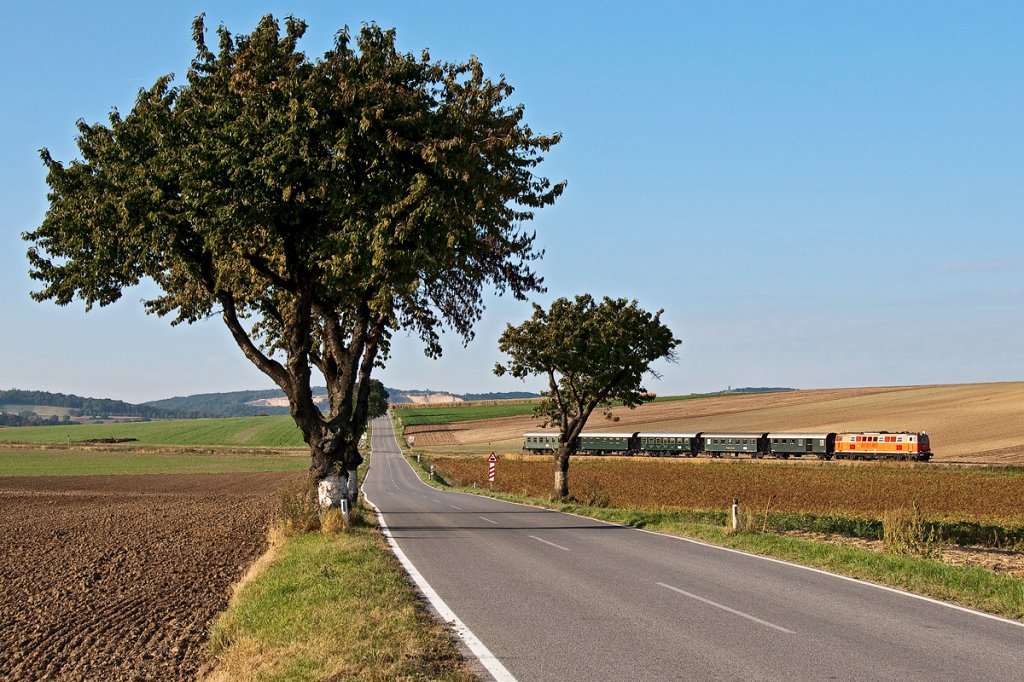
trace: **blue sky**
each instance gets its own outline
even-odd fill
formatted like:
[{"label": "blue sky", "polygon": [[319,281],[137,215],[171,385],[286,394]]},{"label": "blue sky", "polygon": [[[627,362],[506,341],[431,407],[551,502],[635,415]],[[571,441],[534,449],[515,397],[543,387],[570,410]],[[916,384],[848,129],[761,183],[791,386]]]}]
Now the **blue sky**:
[{"label": "blue sky", "polygon": [[[41,1],[8,8],[0,78],[0,287],[0,385],[139,401],[186,394],[273,386],[237,350],[219,320],[174,328],[140,309],[146,290],[131,291],[116,305],[85,314],[83,306],[32,302],[22,232],[37,228],[47,207],[41,146],[64,162],[75,157],[75,120],[103,121],[112,107],[129,112],[137,90],[165,73],[184,74],[193,55],[191,20],[205,10],[208,24],[246,34],[263,14],[294,15],[310,23],[302,47],[312,58],[326,51],[336,30],[369,21],[396,28],[401,48],[450,61],[477,55],[490,75],[505,73],[532,129],[565,134],[541,169],[549,178],[569,180],[564,197],[534,220],[548,290],[536,302],[582,293],[635,298],[647,309],[665,309],[664,320],[682,341],[677,364],[659,363],[647,388],[664,395],[763,385],[805,388],[1024,380],[1024,191],[1024,3],[693,2],[362,2],[56,3]],[[398,334],[389,366],[377,375],[389,386],[471,392],[538,389],[542,384],[492,376],[501,329],[529,317],[530,304],[492,297],[469,348],[447,334],[443,360],[426,359],[417,340]]]}]

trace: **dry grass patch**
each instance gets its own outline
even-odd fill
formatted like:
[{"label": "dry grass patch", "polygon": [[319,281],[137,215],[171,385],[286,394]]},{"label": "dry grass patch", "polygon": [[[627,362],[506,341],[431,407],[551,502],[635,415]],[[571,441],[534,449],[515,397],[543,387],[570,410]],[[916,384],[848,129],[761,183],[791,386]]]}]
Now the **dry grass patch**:
[{"label": "dry grass patch", "polygon": [[[762,510],[768,505],[776,512],[826,514],[879,518],[886,509],[910,508],[915,503],[927,512],[930,519],[1024,526],[1024,471],[1017,469],[960,468],[900,463],[871,465],[831,463],[824,466],[812,463],[592,457],[574,459],[570,469],[571,493],[598,490],[607,495],[609,505],[617,508],[726,510],[733,498],[739,498],[742,506]],[[542,497],[549,494],[553,483],[553,464],[549,457],[504,457],[498,464],[494,490]],[[439,473],[452,485],[488,487],[486,457],[431,457]]]}]

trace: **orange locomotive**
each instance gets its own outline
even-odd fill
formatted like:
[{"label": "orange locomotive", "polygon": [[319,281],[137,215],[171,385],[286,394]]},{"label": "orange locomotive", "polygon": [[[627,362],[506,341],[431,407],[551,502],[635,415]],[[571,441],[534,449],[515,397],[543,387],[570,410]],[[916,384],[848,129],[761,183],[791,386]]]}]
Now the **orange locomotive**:
[{"label": "orange locomotive", "polygon": [[838,459],[886,459],[928,461],[932,455],[928,434],[923,432],[851,432],[837,434],[835,442],[834,456]]}]

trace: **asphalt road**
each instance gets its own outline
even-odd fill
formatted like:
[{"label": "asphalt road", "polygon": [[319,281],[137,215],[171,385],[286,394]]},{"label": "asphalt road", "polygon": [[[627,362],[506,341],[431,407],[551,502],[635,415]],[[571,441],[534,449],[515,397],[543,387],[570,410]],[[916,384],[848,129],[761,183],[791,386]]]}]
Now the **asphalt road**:
[{"label": "asphalt road", "polygon": [[374,421],[371,465],[363,488],[368,499],[378,507],[400,549],[437,594],[516,679],[522,681],[611,680],[1024,680],[1024,626],[826,573],[685,540],[467,494],[442,492],[422,483],[401,456],[388,418]]}]

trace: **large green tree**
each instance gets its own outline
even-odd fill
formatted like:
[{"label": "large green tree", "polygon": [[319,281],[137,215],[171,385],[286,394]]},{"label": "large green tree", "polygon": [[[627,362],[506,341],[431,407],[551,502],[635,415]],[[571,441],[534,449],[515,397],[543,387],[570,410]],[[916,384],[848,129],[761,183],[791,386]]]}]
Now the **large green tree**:
[{"label": "large green tree", "polygon": [[598,303],[587,293],[574,299],[558,298],[547,311],[535,304],[532,318],[517,326],[508,325],[499,340],[499,349],[510,357],[509,362],[495,365],[495,374],[508,374],[521,379],[535,374],[547,378],[548,387],[533,413],[544,420],[544,426],[558,426],[559,444],[555,457],[553,496],[557,499],[569,497],[569,460],[575,453],[579,436],[593,412],[600,408],[610,419],[613,402],[633,408],[652,398],[642,385],[644,374],[659,375],[649,368],[652,362],[661,358],[675,360],[675,347],[681,343],[661,321],[662,310],[652,314],[640,308],[635,300],[605,298]]},{"label": "large green tree", "polygon": [[[367,420],[371,370],[388,358],[390,337],[398,328],[413,331],[424,341],[428,357],[440,355],[439,332],[447,326],[468,342],[481,312],[485,287],[522,297],[543,287],[529,265],[537,256],[533,234],[523,228],[537,209],[553,203],[565,187],[533,173],[559,135],[536,135],[523,121],[524,109],[506,104],[513,88],[503,79],[489,80],[475,57],[463,63],[434,62],[426,51],[417,56],[397,51],[394,31],[365,24],[354,39],[346,28],[338,33],[332,50],[312,61],[296,47],[307,25],[291,17],[281,23],[267,15],[249,35],[232,36],[222,25],[217,50],[209,49],[202,15],[192,25],[196,52],[185,82],[175,85],[171,74],[141,92],[128,116],[112,111],[107,125],[78,122],[80,158],[65,165],[41,151],[48,173],[49,209],[40,228],[25,234],[32,277],[45,285],[32,297],[64,305],[79,297],[88,309],[116,302],[126,288],[149,278],[160,292],[145,304],[147,311],[189,324],[219,314],[243,354],[286,392],[294,418],[311,450],[311,475],[317,479],[354,470],[361,460],[357,447]],[[310,385],[313,367],[325,378],[331,407],[326,415],[316,408]]]}]

